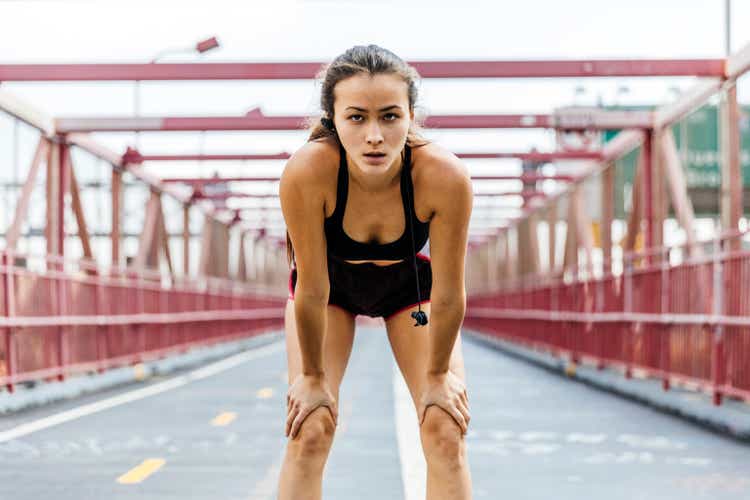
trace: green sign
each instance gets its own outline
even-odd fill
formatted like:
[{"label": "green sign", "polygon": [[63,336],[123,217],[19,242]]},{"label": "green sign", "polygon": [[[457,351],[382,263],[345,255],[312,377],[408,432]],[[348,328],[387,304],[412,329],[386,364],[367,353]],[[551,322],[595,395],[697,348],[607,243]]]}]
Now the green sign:
[{"label": "green sign", "polygon": [[[718,197],[721,181],[718,117],[718,110],[716,106],[704,106],[671,127],[680,159],[685,171],[688,189],[693,190],[697,189],[702,190],[715,189]],[[633,179],[638,152],[634,151],[617,161],[616,176],[616,208],[620,216],[625,212],[624,204],[632,189]],[[742,107],[740,113],[740,125],[741,147],[740,159],[744,187],[750,187],[750,107]],[[619,132],[615,131],[608,131],[603,134],[605,142],[613,138]],[[646,108],[607,108],[612,109],[648,109]]]}]

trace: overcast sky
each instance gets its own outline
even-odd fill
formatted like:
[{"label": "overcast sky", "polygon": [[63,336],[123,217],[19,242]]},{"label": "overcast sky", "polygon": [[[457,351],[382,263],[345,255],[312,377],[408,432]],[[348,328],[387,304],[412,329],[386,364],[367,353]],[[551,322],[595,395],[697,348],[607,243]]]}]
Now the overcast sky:
[{"label": "overcast sky", "polygon": [[[526,0],[522,1],[426,0],[336,1],[332,0],[214,1],[0,0],[0,63],[61,62],[147,62],[164,49],[186,47],[212,35],[218,37],[222,47],[204,55],[185,54],[168,56],[162,62],[213,61],[328,61],[353,44],[379,43],[408,60],[616,58],[699,58],[724,56],[725,46],[724,0]],[[429,113],[551,112],[555,107],[573,104],[642,104],[667,102],[694,82],[690,79],[601,79],[424,81],[420,104]],[[268,114],[297,114],[317,111],[317,89],[312,81],[285,82],[147,82],[141,85],[143,115],[239,115],[258,105]],[[134,83],[3,83],[5,87],[53,116],[132,115]],[[294,151],[305,139],[305,133],[252,133],[166,134],[142,134],[138,142],[144,153],[211,152],[263,152]],[[552,133],[544,131],[454,131],[429,134],[452,151],[549,149],[555,146]],[[750,41],[750,1],[733,0],[732,47],[736,51]],[[106,134],[97,138],[119,152],[135,141],[129,134]],[[206,174],[209,168],[186,165],[158,173],[164,176]],[[279,173],[281,162],[253,163],[253,173]],[[228,176],[248,172],[247,164],[215,166]],[[472,172],[482,173],[498,163],[471,162]],[[750,92],[744,78],[740,87],[740,101],[750,102]],[[576,87],[584,88],[576,97]]]},{"label": "overcast sky", "polygon": [[[185,47],[211,35],[219,38],[221,47],[204,55],[185,54],[168,56],[161,61],[328,61],[353,44],[377,43],[408,59],[663,58],[718,57],[724,55],[724,0],[583,0],[465,1],[426,0],[335,1],[331,0],[215,1],[0,0],[0,62],[147,62],[163,49]],[[562,79],[533,80],[424,81],[420,105],[432,113],[544,112],[573,103],[576,87],[583,86],[586,92],[576,98],[576,103],[638,103],[667,101],[693,82],[688,79]],[[141,88],[143,115],[237,115],[259,105],[266,113],[291,114],[317,111],[317,91],[312,81],[279,82],[145,83]],[[113,82],[77,84],[5,84],[44,110],[56,116],[132,114],[134,84]],[[452,149],[522,148],[550,134],[488,133],[471,132],[436,137]],[[226,134],[209,134],[198,142],[193,134],[184,134],[177,140],[162,141],[144,136],[141,148],[184,150],[187,146],[226,149],[247,148]],[[750,2],[733,0],[733,46],[735,50],[750,41],[750,16]],[[300,134],[266,134],[255,149],[273,150],[294,148],[305,137]],[[630,91],[617,93],[622,86]]]}]

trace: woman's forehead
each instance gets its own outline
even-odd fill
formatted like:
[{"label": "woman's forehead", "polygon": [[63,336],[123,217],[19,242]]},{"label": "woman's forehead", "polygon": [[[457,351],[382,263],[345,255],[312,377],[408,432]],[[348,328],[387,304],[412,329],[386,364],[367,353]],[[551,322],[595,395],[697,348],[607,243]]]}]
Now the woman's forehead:
[{"label": "woman's forehead", "polygon": [[374,75],[358,74],[339,82],[334,89],[335,107],[344,107],[352,106],[365,109],[372,107],[378,108],[395,104],[408,107],[408,86],[399,76],[390,74],[380,74]]}]

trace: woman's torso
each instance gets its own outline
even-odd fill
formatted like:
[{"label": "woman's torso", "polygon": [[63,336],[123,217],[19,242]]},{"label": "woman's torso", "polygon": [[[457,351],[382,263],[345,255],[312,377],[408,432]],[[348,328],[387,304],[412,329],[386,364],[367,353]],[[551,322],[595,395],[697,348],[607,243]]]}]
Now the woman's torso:
[{"label": "woman's torso", "polygon": [[390,247],[394,251],[396,246],[402,250],[398,259],[357,258],[356,259],[344,258],[346,262],[358,264],[367,262],[382,266],[398,263],[407,258],[403,250],[406,243],[411,254],[411,237],[407,223],[407,219],[410,215],[404,205],[411,201],[413,209],[415,236],[423,235],[433,214],[428,204],[424,191],[420,187],[424,172],[424,156],[431,144],[410,148],[411,158],[409,172],[411,182],[407,193],[404,165],[390,186],[378,192],[365,191],[349,178],[345,183],[345,205],[339,207],[338,193],[341,189],[340,168],[353,168],[342,161],[337,141],[329,139],[318,141],[327,145],[327,168],[330,173],[325,176],[329,180],[325,185],[325,214],[328,235],[332,232],[331,222],[336,218],[340,228],[336,233],[336,238],[342,246],[365,248],[362,244]]}]

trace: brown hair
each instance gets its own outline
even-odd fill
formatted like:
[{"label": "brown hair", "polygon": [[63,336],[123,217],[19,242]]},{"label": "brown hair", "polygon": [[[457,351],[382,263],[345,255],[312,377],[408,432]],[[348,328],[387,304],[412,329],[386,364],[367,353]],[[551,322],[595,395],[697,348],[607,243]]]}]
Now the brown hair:
[{"label": "brown hair", "polygon": [[[322,113],[320,117],[311,119],[309,126],[310,132],[308,142],[324,138],[334,138],[338,143],[338,137],[333,126],[334,106],[334,89],[339,82],[358,74],[366,74],[372,76],[379,74],[389,74],[399,76],[407,85],[410,111],[415,109],[418,96],[417,84],[420,78],[416,70],[393,52],[373,44],[365,46],[361,45],[352,47],[337,57],[319,73],[318,77],[321,83],[321,96],[320,101]],[[429,142],[420,134],[420,126],[416,123],[412,122],[409,127],[406,144],[412,147],[421,146]],[[294,252],[289,234],[287,230],[287,257],[290,267],[294,262]]]}]

